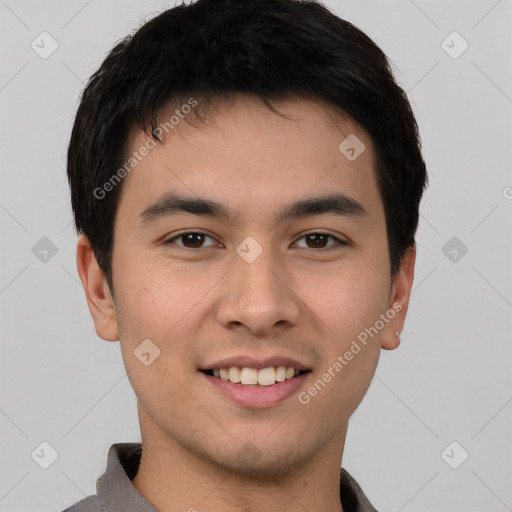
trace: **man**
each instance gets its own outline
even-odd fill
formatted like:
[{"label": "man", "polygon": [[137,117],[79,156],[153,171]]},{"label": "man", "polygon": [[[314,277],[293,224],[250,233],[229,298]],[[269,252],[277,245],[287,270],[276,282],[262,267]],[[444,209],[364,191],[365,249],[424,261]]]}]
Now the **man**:
[{"label": "man", "polygon": [[349,419],[368,389],[382,349],[396,349],[405,320],[413,278],[418,208],[427,179],[415,120],[405,94],[395,82],[385,55],[366,35],[316,2],[289,0],[200,0],[167,10],[118,44],[90,80],[80,102],[69,146],[68,173],[78,238],[77,265],[98,336],[107,341],[119,341],[127,374],[137,396],[142,443],[117,443],[109,450],[106,473],[98,479],[97,492],[66,510],[70,511],[302,511],[375,511],[356,481],[341,466]]}]

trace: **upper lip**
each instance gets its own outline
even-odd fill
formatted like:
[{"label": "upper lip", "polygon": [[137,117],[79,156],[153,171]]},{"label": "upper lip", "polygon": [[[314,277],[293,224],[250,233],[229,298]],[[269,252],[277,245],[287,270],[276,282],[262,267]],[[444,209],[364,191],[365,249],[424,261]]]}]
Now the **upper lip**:
[{"label": "upper lip", "polygon": [[262,358],[258,358],[249,356],[243,356],[241,355],[224,358],[215,362],[209,363],[198,369],[201,370],[209,370],[233,367],[245,367],[259,369],[270,367],[277,367],[281,366],[288,367],[292,367],[297,370],[309,370],[311,368],[292,358],[281,356],[270,356]]}]

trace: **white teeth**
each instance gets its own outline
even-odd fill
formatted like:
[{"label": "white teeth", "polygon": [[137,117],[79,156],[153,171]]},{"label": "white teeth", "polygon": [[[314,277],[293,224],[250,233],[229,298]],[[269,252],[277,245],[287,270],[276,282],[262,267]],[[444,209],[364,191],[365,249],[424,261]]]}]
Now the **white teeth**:
[{"label": "white teeth", "polygon": [[277,382],[281,382],[285,380],[286,380],[286,368],[282,366],[281,366],[277,368],[275,374],[275,379]]},{"label": "white teeth", "polygon": [[239,383],[243,385],[252,385],[269,386],[279,382],[291,379],[299,374],[299,370],[297,370],[292,367],[286,367],[282,366],[276,367],[269,367],[259,370],[247,367],[241,368],[232,366],[228,368],[214,369],[212,374],[216,377],[235,383]]},{"label": "white teeth", "polygon": [[239,368],[237,367],[230,367],[229,370],[229,380],[234,383],[239,383],[241,380],[241,372]]},{"label": "white teeth", "polygon": [[252,385],[257,384],[258,378],[258,370],[256,369],[250,368],[246,368],[244,367],[241,371],[241,383],[247,385]]},{"label": "white teeth", "polygon": [[258,384],[261,385],[266,386],[270,385],[275,384],[275,371],[273,367],[268,367],[258,371]]}]

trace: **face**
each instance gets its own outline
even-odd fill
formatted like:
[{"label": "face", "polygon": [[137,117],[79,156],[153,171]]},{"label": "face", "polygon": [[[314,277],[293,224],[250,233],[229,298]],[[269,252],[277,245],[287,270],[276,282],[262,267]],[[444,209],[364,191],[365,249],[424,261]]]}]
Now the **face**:
[{"label": "face", "polygon": [[[299,99],[278,104],[278,109],[294,120],[279,116],[256,100],[240,97],[230,104],[218,104],[208,125],[191,125],[184,120],[132,170],[123,185],[114,227],[113,274],[114,302],[92,258],[79,257],[79,272],[90,289],[89,304],[99,336],[110,341],[119,339],[128,376],[138,398],[141,426],[159,439],[172,439],[206,461],[239,473],[280,474],[326,450],[342,446],[347,422],[367,391],[382,348],[394,349],[405,318],[415,253],[411,250],[397,279],[391,280],[384,210],[375,175],[375,152],[369,135],[348,117],[333,117],[321,104]],[[216,376],[221,368],[240,367],[250,383],[258,368],[281,366],[307,370],[294,377],[272,385],[245,386]],[[349,159],[338,147],[352,133],[366,146],[357,159]],[[130,154],[148,142],[140,131],[130,138]],[[262,383],[266,376],[282,378],[282,369],[259,372]],[[170,119],[173,109],[161,112],[161,120]],[[237,381],[236,369],[228,375]]]}]

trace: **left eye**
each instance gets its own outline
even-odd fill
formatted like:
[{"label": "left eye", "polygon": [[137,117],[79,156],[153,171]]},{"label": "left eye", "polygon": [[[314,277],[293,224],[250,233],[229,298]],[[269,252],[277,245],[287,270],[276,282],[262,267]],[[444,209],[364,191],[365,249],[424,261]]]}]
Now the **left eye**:
[{"label": "left eye", "polygon": [[[176,244],[189,249],[198,249],[202,247],[204,241],[208,238],[215,242],[215,240],[210,236],[204,233],[198,232],[186,232],[175,236],[163,243],[168,244],[175,243],[176,240],[181,240],[183,244]],[[312,243],[314,246],[306,246],[306,248],[321,249],[334,245],[347,245],[346,242],[326,233],[309,233],[299,238],[299,240],[306,239],[306,244]],[[334,240],[335,244],[327,244],[328,239]],[[210,244],[209,246],[216,245],[214,244]]]},{"label": "left eye", "polygon": [[345,242],[333,236],[326,233],[310,233],[302,236],[299,240],[304,238],[308,242],[312,242],[314,246],[309,248],[325,249],[325,247],[329,247],[326,243],[327,239],[334,239],[335,243],[329,245],[347,245]]}]

